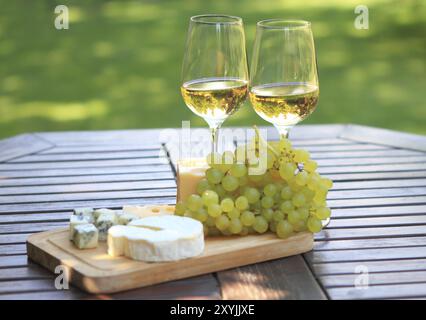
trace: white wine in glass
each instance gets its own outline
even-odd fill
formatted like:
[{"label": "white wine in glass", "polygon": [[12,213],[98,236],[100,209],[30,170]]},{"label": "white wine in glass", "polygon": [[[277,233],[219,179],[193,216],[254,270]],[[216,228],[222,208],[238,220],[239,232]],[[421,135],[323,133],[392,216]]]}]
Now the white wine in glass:
[{"label": "white wine in glass", "polygon": [[254,109],[258,115],[275,126],[279,132],[281,136],[287,137],[290,129],[295,125],[310,115],[316,108],[319,96],[319,87],[314,43],[310,23],[306,21],[273,19],[261,21],[257,24],[255,43],[251,68],[250,99]]},{"label": "white wine in glass", "polygon": [[208,124],[212,133],[212,151],[217,153],[218,145],[217,140],[218,130],[225,120],[240,107],[247,97],[248,89],[248,73],[246,57],[244,29],[241,18],[223,15],[202,15],[191,17],[182,72],[182,80],[181,91],[185,104],[197,115],[203,118]]}]

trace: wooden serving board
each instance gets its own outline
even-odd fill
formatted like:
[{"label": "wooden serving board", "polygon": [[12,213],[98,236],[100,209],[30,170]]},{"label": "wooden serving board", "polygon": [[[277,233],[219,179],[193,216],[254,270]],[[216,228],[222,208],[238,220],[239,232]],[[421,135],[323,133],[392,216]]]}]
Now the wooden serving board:
[{"label": "wooden serving board", "polygon": [[278,238],[273,234],[226,237],[214,237],[206,238],[204,253],[200,256],[174,262],[148,263],[133,260],[123,257],[110,257],[107,253],[107,246],[105,242],[101,242],[99,247],[95,249],[78,250],[69,239],[68,229],[58,229],[31,235],[27,241],[27,252],[29,258],[47,268],[53,272],[58,265],[64,265],[68,272],[69,281],[80,288],[91,293],[112,293],[213,272],[298,254],[309,251],[313,248],[313,234],[306,232],[297,234],[285,240]]}]

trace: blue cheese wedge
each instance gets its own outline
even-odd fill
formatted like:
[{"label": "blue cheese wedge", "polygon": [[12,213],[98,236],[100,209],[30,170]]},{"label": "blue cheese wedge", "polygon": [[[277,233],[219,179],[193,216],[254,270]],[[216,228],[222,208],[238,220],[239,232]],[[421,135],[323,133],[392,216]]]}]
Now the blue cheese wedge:
[{"label": "blue cheese wedge", "polygon": [[112,226],[117,225],[117,217],[116,213],[112,210],[107,210],[107,209],[104,211],[97,217],[95,226],[96,226],[99,232],[99,241],[107,241],[108,231]]},{"label": "blue cheese wedge", "polygon": [[69,239],[72,240],[73,238],[74,230],[76,226],[85,224],[89,224],[91,223],[90,219],[84,216],[75,215],[71,215],[70,219],[69,230]]},{"label": "blue cheese wedge", "polygon": [[72,239],[76,247],[80,249],[85,249],[96,248],[98,245],[98,235],[99,233],[97,228],[92,224],[81,224],[75,226],[73,235],[73,239]]},{"label": "blue cheese wedge", "polygon": [[107,214],[107,213],[111,214],[115,214],[117,213],[113,210],[109,209],[96,209],[95,211],[94,209],[93,216],[95,220],[96,221],[101,214]]},{"label": "blue cheese wedge", "polygon": [[160,216],[155,216],[134,220],[127,225],[114,226],[109,229],[108,236],[108,254],[115,257],[123,255],[135,260],[150,262],[175,261],[200,255],[204,249],[204,239],[203,226],[199,221],[189,218],[171,215],[164,215]]},{"label": "blue cheese wedge", "polygon": [[95,219],[93,213],[94,213],[94,209],[92,208],[77,208],[73,210],[73,215],[77,216],[84,217],[92,223],[94,223]]}]

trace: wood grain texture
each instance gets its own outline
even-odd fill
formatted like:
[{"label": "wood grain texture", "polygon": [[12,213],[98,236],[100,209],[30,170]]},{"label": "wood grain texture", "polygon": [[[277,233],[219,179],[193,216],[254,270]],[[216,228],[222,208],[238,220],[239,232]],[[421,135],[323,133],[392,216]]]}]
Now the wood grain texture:
[{"label": "wood grain texture", "polygon": [[223,299],[240,300],[248,299],[277,300],[288,300],[301,299],[305,300],[316,299],[327,299],[320,286],[316,282],[306,265],[301,256],[294,256],[278,260],[241,267],[234,269],[218,272],[217,276],[221,284],[222,296]]},{"label": "wood grain texture", "polygon": [[54,145],[32,134],[23,134],[8,139],[0,140],[0,162],[3,162],[18,158],[22,156],[52,148]]},{"label": "wood grain texture", "polygon": [[[53,275],[27,259],[25,241],[32,232],[44,231],[65,225],[72,208],[82,206],[119,208],[124,204],[175,203],[174,173],[160,143],[168,143],[161,129],[85,132],[40,133],[11,138],[7,147],[0,150],[0,170],[0,284],[0,299],[209,299],[213,298],[242,299],[252,298],[291,299],[377,299],[424,298],[426,263],[425,251],[426,243],[426,138],[387,130],[350,125],[296,126],[290,134],[294,147],[309,150],[320,166],[319,171],[335,181],[328,203],[332,208],[333,219],[328,229],[315,236],[314,250],[303,257],[296,256],[219,272],[216,276],[210,274],[147,287],[116,294],[88,295],[75,288],[67,291],[51,290]],[[365,291],[353,288],[356,267],[361,264],[367,266],[371,276],[369,289]],[[275,128],[267,127],[269,140],[278,140]],[[247,136],[254,135],[252,129]],[[6,146],[3,139],[0,146]],[[325,291],[319,287],[317,279]]]},{"label": "wood grain texture", "polygon": [[122,257],[112,257],[107,254],[106,243],[100,243],[98,248],[87,250],[78,250],[69,240],[69,230],[66,228],[35,234],[29,237],[27,241],[27,252],[30,259],[53,271],[60,263],[68,268],[71,282],[80,288],[91,293],[112,293],[208,273],[253,263],[275,259],[302,253],[311,250],[313,245],[313,238],[311,233],[301,233],[284,240],[278,238],[273,234],[255,235],[240,237],[222,237],[206,238],[204,253],[199,256],[174,262],[162,263],[145,263]]}]

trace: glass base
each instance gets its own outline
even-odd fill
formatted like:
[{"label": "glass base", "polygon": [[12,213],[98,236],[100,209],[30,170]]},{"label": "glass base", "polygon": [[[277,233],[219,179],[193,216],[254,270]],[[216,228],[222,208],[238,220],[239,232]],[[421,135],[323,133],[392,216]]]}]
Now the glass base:
[{"label": "glass base", "polygon": [[275,128],[276,128],[280,135],[280,137],[288,138],[290,129],[294,126],[289,126],[275,125],[274,123]]}]

